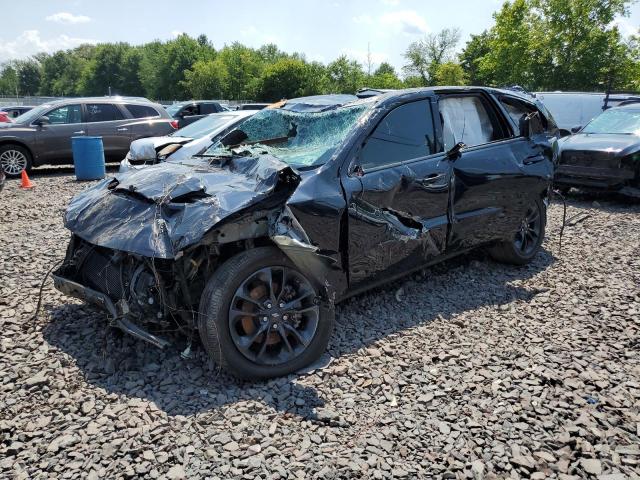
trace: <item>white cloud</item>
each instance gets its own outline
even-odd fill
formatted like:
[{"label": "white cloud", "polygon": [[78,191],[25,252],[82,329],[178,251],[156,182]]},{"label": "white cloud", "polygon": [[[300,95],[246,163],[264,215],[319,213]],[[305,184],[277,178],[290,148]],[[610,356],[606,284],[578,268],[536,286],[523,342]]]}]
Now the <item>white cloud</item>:
[{"label": "white cloud", "polygon": [[353,18],[354,23],[358,24],[371,25],[374,23],[374,19],[369,15],[368,14],[365,14],[354,17]]},{"label": "white cloud", "polygon": [[57,50],[73,48],[86,43],[97,43],[95,40],[82,38],[70,37],[64,34],[52,38],[46,39],[41,38],[39,30],[26,30],[12,41],[5,41],[0,38],[0,62],[13,59],[24,58],[37,53],[42,52],[52,53]]},{"label": "white cloud", "polygon": [[399,5],[400,1],[398,0],[381,0],[382,3],[386,5],[392,6],[396,7],[395,6]]},{"label": "white cloud", "polygon": [[75,15],[71,13],[67,12],[60,12],[46,17],[47,21],[66,24],[73,24],[86,23],[91,21],[91,18],[85,15]]},{"label": "white cloud", "polygon": [[403,33],[409,35],[425,34],[430,30],[425,19],[416,12],[412,10],[400,10],[386,13],[380,16],[379,20],[382,25]]},{"label": "white cloud", "polygon": [[171,38],[176,38],[183,34],[184,32],[180,30],[172,30],[170,33]]}]

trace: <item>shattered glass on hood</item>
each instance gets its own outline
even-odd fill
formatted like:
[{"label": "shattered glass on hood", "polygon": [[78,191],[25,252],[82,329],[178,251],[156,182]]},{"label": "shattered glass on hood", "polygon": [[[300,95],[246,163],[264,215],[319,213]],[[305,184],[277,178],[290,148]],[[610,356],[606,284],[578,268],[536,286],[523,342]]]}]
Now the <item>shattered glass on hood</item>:
[{"label": "shattered glass on hood", "polygon": [[[271,155],[286,163],[295,167],[315,166],[325,164],[335,150],[345,139],[372,104],[370,101],[358,101],[346,106],[319,112],[298,112],[281,109],[264,109],[243,123],[240,128],[229,134],[229,136],[242,132],[247,136],[233,152],[242,155]],[[207,151],[206,155],[225,155],[224,147],[217,143]],[[268,145],[259,142],[280,139],[282,140]]]}]

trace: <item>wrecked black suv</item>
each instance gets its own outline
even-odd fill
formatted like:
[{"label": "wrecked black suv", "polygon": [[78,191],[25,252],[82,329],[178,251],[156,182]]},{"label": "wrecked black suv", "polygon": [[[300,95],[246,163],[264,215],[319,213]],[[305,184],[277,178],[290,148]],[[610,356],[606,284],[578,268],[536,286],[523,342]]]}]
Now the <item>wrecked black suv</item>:
[{"label": "wrecked black suv", "polygon": [[495,259],[515,264],[527,264],[538,252],[545,232],[546,206],[556,155],[556,126],[542,105],[512,92],[483,88],[441,88],[395,91],[363,100],[352,96],[319,96],[287,101],[256,114],[206,152],[187,161],[165,163],[107,179],[77,196],[68,208],[64,222],[73,234],[63,266],[54,274],[55,285],[60,291],[104,307],[115,325],[160,347],[169,343],[155,333],[176,321],[181,331],[199,333],[205,348],[218,364],[240,378],[265,378],[290,373],[314,361],[326,348],[332,327],[334,304],[341,299],[478,246],[488,246]]}]

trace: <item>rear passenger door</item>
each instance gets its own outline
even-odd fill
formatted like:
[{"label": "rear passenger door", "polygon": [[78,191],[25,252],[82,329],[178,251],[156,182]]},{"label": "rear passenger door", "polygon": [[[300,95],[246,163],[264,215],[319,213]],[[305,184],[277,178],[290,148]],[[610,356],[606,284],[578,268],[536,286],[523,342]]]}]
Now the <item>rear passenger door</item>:
[{"label": "rear passenger door", "polygon": [[170,126],[170,120],[159,121],[161,116],[155,108],[149,105],[131,104],[126,104],[125,107],[133,118],[132,122],[129,126],[131,133],[131,141],[141,138],[153,136],[160,136],[166,134],[174,130]]},{"label": "rear passenger door", "polygon": [[198,104],[191,104],[186,106],[185,106],[181,112],[181,117],[179,120],[179,129],[194,122],[203,117],[204,115],[201,114],[201,106]]},{"label": "rear passenger door", "polygon": [[525,213],[533,191],[539,187],[544,190],[535,178],[528,176],[523,166],[523,161],[528,155],[528,140],[518,136],[514,131],[493,98],[483,92],[439,94],[438,106],[442,123],[444,149],[448,151],[456,144],[461,143],[465,145],[457,157],[452,158],[451,227],[449,236],[448,247],[452,251],[465,249],[495,240],[511,238],[516,231]]},{"label": "rear passenger door", "polygon": [[132,134],[131,129],[130,120],[126,118],[124,113],[117,105],[109,103],[88,103],[85,106],[86,111],[87,131],[88,136],[98,136],[102,137],[104,148],[105,156],[115,159],[120,159],[124,157],[129,149]]}]

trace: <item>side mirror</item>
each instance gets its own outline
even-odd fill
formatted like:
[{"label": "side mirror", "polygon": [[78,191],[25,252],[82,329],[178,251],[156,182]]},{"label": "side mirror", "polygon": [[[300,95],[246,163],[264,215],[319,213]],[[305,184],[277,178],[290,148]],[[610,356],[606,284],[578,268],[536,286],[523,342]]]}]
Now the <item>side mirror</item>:
[{"label": "side mirror", "polygon": [[35,125],[42,126],[50,124],[50,120],[48,116],[42,116],[34,122]]},{"label": "side mirror", "polygon": [[521,137],[530,137],[530,116],[528,115],[522,115],[519,120],[519,125],[518,125]]},{"label": "side mirror", "polygon": [[579,126],[575,126],[571,128],[571,133],[575,133],[574,134],[579,132],[580,131],[582,127],[578,125]]},{"label": "side mirror", "polygon": [[539,113],[535,111],[521,117],[519,120],[519,125],[520,135],[527,138],[544,133],[545,129]]},{"label": "side mirror", "polygon": [[458,142],[448,151],[446,153],[446,157],[451,160],[453,160],[459,157],[463,149],[466,148],[466,144],[462,143],[463,142]]}]

